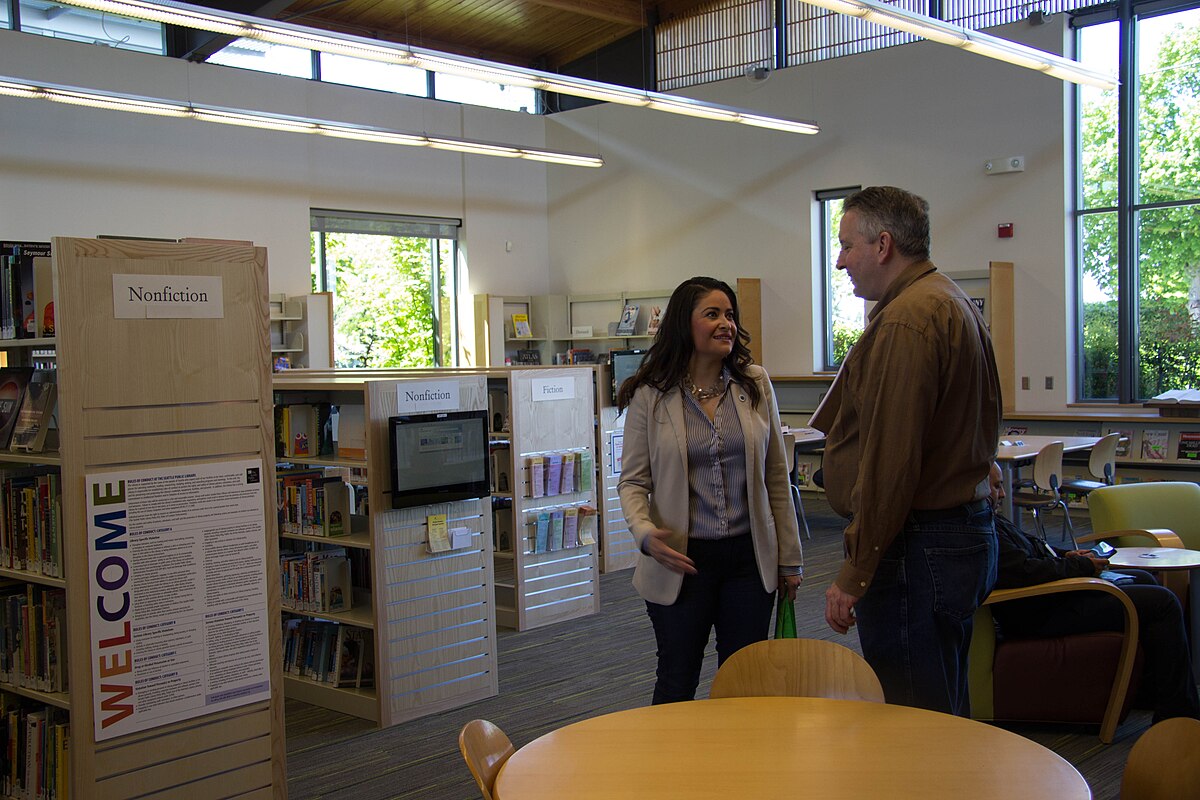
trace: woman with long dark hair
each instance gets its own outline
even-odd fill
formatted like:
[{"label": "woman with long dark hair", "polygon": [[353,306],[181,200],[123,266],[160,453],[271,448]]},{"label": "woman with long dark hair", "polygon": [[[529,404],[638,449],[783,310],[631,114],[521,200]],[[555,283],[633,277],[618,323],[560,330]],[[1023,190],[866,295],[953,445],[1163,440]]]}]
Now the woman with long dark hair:
[{"label": "woman with long dark hair", "polygon": [[724,281],[696,276],[681,283],[670,298],[656,338],[639,370],[618,389],[617,405],[626,415],[619,491],[624,515],[641,552],[634,576],[634,586],[646,602],[657,640],[658,662],[654,704],[694,699],[706,644],[715,626],[719,664],[741,647],[766,638],[776,589],[793,598],[802,577],[802,554],[774,391],[765,370],[751,362],[748,335],[740,326],[735,292]]}]

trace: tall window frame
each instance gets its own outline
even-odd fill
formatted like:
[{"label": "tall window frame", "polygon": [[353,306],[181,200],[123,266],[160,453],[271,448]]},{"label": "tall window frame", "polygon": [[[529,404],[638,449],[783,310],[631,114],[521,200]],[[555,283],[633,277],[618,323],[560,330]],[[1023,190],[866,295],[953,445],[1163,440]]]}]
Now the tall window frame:
[{"label": "tall window frame", "polygon": [[312,208],[310,212],[312,291],[333,293],[334,361],[336,367],[414,367],[455,366],[459,363],[460,343],[458,311],[460,219],[423,217]]},{"label": "tall window frame", "polygon": [[[1164,89],[1173,74],[1166,63],[1147,63],[1150,55],[1158,59],[1164,48],[1152,49],[1150,32],[1164,23],[1164,17],[1184,12],[1191,36],[1200,25],[1200,3],[1195,0],[1121,0],[1117,3],[1073,15],[1077,50],[1085,60],[1101,38],[1099,25],[1115,26],[1115,47],[1121,85],[1115,96],[1097,97],[1094,90],[1076,89],[1075,269],[1076,309],[1075,339],[1076,401],[1136,403],[1168,389],[1200,386],[1200,260],[1191,266],[1191,286],[1168,249],[1161,246],[1165,230],[1181,241],[1200,237],[1200,166],[1178,142],[1165,159],[1183,160],[1185,180],[1165,178],[1154,159],[1173,129],[1162,132],[1160,106],[1178,101],[1194,119],[1198,110],[1194,89],[1172,94]],[[1108,121],[1096,111],[1105,101],[1116,108]],[[1108,133],[1106,151],[1097,146],[1097,129]],[[1173,73],[1194,83],[1194,72],[1185,69]]]},{"label": "tall window frame", "polygon": [[848,276],[836,267],[840,252],[839,227],[842,211],[842,203],[846,197],[859,190],[861,185],[816,191],[814,197],[818,209],[819,253],[821,268],[823,335],[822,371],[837,371],[846,353],[865,327],[865,301],[853,295],[853,287]]}]

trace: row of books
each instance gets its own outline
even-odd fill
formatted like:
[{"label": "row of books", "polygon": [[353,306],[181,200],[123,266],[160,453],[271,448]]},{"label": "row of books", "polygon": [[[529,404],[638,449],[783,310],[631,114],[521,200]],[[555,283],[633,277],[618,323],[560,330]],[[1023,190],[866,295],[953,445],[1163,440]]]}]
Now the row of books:
[{"label": "row of books", "polygon": [[327,537],[338,537],[352,533],[352,515],[355,504],[353,487],[340,475],[328,475],[321,470],[277,471],[276,478],[278,525],[279,533]]},{"label": "row of books", "polygon": [[317,613],[346,612],[353,607],[353,597],[350,560],[344,547],[295,553],[280,553],[281,602],[284,607],[298,611]]},{"label": "row of books", "polygon": [[0,241],[0,339],[13,339],[47,337],[54,335],[53,291],[50,242],[32,242]]},{"label": "row of books", "polygon": [[61,479],[58,473],[37,474],[33,473],[7,472],[0,483],[0,567],[54,577],[63,577],[63,538],[61,496]]},{"label": "row of books", "polygon": [[57,395],[57,371],[53,369],[35,369],[31,367],[2,367],[0,371],[0,450],[9,450],[15,452],[41,452],[45,448],[55,410]]},{"label": "row of books", "polygon": [[0,704],[3,708],[0,722],[3,747],[0,753],[0,791],[6,797],[24,800],[69,800],[69,754],[70,730],[68,713],[64,710],[33,703],[25,698],[10,693],[0,692]]},{"label": "row of books", "polygon": [[283,669],[286,674],[307,678],[339,688],[367,688],[374,685],[374,647],[371,630],[334,622],[288,617],[284,620],[283,644],[284,662]]},{"label": "row of books", "polygon": [[277,403],[274,410],[276,437],[276,455],[277,459],[300,458],[365,458],[365,409],[363,404],[347,404],[333,405],[327,402],[282,405]]},{"label": "row of books", "polygon": [[0,594],[0,681],[19,687],[45,692],[66,692],[68,684],[66,657],[67,630],[65,590],[28,584]]},{"label": "row of books", "polygon": [[581,450],[559,451],[527,456],[525,460],[528,478],[526,488],[526,496],[535,498],[580,492],[591,491],[593,483],[594,463],[590,450]]},{"label": "row of books", "polygon": [[543,509],[530,513],[527,524],[533,528],[531,552],[542,553],[574,548],[595,543],[595,532],[597,512],[594,507],[585,505],[547,509]]}]

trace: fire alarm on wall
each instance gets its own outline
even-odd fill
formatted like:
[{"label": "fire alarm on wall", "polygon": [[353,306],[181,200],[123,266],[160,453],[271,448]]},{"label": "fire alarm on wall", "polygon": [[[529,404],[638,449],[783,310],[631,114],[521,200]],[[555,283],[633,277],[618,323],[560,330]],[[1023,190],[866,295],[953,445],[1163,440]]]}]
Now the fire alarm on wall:
[{"label": "fire alarm on wall", "polygon": [[1014,228],[1013,223],[1000,223],[998,226],[998,238],[1012,238],[1014,234]]}]

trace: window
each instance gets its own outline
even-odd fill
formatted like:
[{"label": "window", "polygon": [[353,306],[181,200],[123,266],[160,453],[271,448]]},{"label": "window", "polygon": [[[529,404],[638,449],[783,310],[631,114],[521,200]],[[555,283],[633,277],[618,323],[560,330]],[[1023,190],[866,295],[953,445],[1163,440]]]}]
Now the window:
[{"label": "window", "polygon": [[434,95],[436,99],[526,113],[536,113],[536,90],[529,88],[503,85],[461,76],[446,74],[437,74],[434,79]]},{"label": "window", "polygon": [[337,54],[319,53],[320,77],[322,81],[424,97],[428,95],[427,71],[416,68],[393,64],[389,64]]},{"label": "window", "polygon": [[238,39],[206,59],[210,63],[296,77],[313,78],[313,58],[310,50],[248,39]]},{"label": "window", "polygon": [[[1200,386],[1200,87],[1196,84],[1200,59],[1200,8],[1156,15],[1135,5],[1132,15],[1091,24],[1087,18],[1080,19],[1079,48],[1084,63],[1112,70],[1133,52],[1137,59],[1123,76],[1132,100],[1124,108],[1116,91],[1079,90],[1078,257],[1078,366],[1080,399],[1137,402],[1167,390]],[[1129,154],[1128,166],[1119,156]]]},{"label": "window", "polygon": [[[65,39],[148,53],[161,54],[165,52],[163,26],[158,23],[132,19],[114,14],[56,4],[50,0],[20,0],[17,6],[18,28],[24,32],[56,38]],[[8,21],[9,11],[5,3],[0,3],[0,20]]]},{"label": "window", "polygon": [[337,368],[414,367],[454,366],[458,349],[456,301],[459,220],[334,211],[316,209],[311,212],[312,290],[333,292],[334,324],[334,361]]},{"label": "window", "polygon": [[854,295],[853,285],[845,271],[837,269],[837,261],[840,252],[839,231],[844,199],[861,187],[849,187],[839,189],[819,191],[815,195],[818,203],[821,230],[820,247],[823,281],[824,350],[823,369],[830,372],[838,369],[850,348],[858,339],[865,328],[866,316],[866,302]]}]

